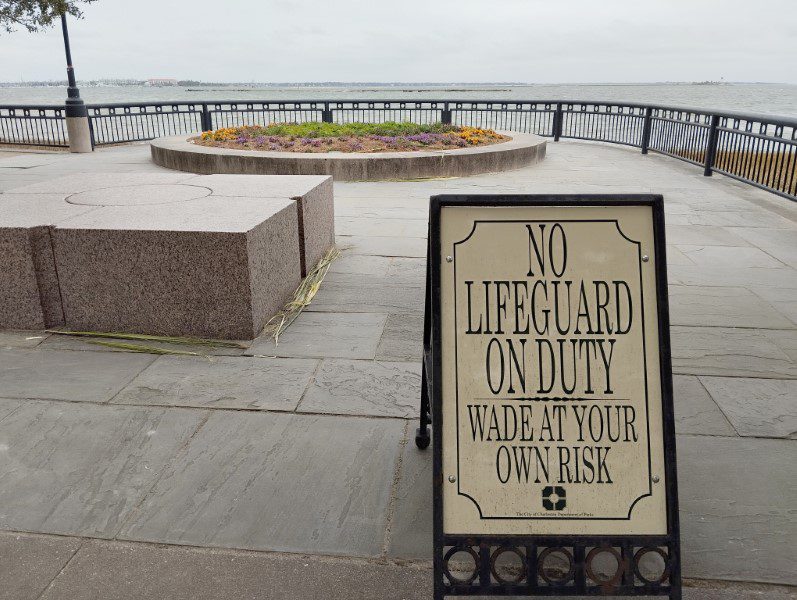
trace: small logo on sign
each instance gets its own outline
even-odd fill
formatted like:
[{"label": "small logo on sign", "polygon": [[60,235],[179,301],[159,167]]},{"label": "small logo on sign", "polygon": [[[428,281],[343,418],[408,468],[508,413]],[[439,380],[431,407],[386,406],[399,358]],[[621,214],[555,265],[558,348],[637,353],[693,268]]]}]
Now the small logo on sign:
[{"label": "small logo on sign", "polygon": [[542,491],[542,504],[545,509],[549,511],[560,511],[564,509],[566,505],[566,492],[564,488],[560,486],[546,486]]}]

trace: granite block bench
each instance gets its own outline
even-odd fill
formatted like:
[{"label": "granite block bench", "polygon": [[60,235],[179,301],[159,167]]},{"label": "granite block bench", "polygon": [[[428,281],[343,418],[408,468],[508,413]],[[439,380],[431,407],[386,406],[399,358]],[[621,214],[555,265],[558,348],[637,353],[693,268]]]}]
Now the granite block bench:
[{"label": "granite block bench", "polygon": [[77,174],[0,193],[0,328],[33,329],[64,326],[68,329],[247,339],[257,336],[269,318],[285,303],[309,269],[334,245],[334,215],[331,178],[323,176],[249,176],[126,173],[122,174]]}]

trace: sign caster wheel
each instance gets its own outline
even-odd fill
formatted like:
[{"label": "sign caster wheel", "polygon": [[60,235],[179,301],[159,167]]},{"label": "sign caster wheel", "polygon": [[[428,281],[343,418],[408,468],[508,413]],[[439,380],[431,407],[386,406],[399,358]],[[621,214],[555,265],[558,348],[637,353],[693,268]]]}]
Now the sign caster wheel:
[{"label": "sign caster wheel", "polygon": [[430,441],[430,436],[428,430],[424,432],[420,428],[416,429],[415,443],[417,447],[422,450],[428,448]]}]

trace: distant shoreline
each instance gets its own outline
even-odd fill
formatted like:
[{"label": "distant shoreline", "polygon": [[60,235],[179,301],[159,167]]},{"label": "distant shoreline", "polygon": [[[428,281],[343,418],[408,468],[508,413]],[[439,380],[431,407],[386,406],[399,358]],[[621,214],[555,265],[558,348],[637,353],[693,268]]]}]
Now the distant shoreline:
[{"label": "distant shoreline", "polygon": [[[439,91],[508,91],[508,88],[531,87],[572,86],[585,87],[637,87],[660,86],[721,85],[797,85],[783,82],[690,81],[624,83],[620,82],[584,83],[523,83],[501,82],[476,83],[466,82],[459,83],[407,82],[303,82],[281,83],[259,82],[207,82],[188,80],[178,80],[173,84],[148,84],[146,80],[119,80],[102,78],[91,80],[79,80],[77,85],[87,87],[150,87],[154,88],[169,87],[189,88],[188,92],[198,88],[204,91],[218,91],[210,88],[221,88],[226,91],[236,87],[235,91],[247,91],[261,89],[351,89],[359,91],[383,91],[388,90],[426,92]],[[0,87],[15,87],[19,88],[40,87],[59,87],[66,86],[66,80],[43,80],[41,81],[0,81]]]},{"label": "distant shoreline", "polygon": [[[680,107],[697,110],[737,111],[791,117],[797,116],[797,84],[712,82],[708,81],[667,83],[599,84],[527,84],[513,85],[497,82],[478,84],[459,82],[445,84],[361,82],[350,83],[324,82],[317,84],[207,84],[203,82],[178,82],[184,85],[143,85],[137,81],[78,82],[85,103],[101,105],[112,103],[122,104],[197,103],[220,101],[265,102],[385,101],[408,102],[440,101],[519,102],[547,102],[554,101],[628,103]],[[63,105],[66,94],[66,82],[41,82],[37,85],[0,82],[0,106],[38,106]]]}]

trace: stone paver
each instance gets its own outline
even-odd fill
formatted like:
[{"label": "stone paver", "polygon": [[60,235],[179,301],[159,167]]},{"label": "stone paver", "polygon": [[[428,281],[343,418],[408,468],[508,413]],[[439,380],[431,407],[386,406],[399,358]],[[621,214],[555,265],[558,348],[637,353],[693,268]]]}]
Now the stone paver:
[{"label": "stone paver", "polygon": [[790,230],[755,229],[735,228],[732,230],[734,234],[754,244],[770,255],[793,268],[797,268],[797,231]]},{"label": "stone paver", "polygon": [[666,260],[668,269],[674,265],[683,266],[694,266],[694,262],[692,261],[684,254],[674,246],[668,246],[666,250]]},{"label": "stone paver", "polygon": [[137,503],[142,499],[165,465],[200,424],[203,415],[199,412],[40,401],[28,401],[0,422],[0,446],[3,450],[0,465],[0,529],[105,537],[114,536]]},{"label": "stone paver", "polygon": [[745,210],[741,211],[695,211],[686,216],[684,224],[727,227],[777,229],[790,229],[793,225],[787,218],[771,212]]},{"label": "stone paver", "polygon": [[780,313],[749,290],[739,287],[706,287],[673,285],[669,287],[670,310],[670,318],[673,325],[756,328],[794,328],[792,321]]},{"label": "stone paver", "polygon": [[246,353],[254,355],[293,357],[334,357],[356,359],[373,359],[376,355],[377,349],[388,315],[376,313],[339,313],[303,312],[280,337],[276,346],[271,336],[262,336],[255,341]]},{"label": "stone paver", "polygon": [[123,404],[281,410],[291,411],[296,408],[317,366],[317,361],[287,358],[221,357],[206,358],[202,357],[161,356],[138,376],[114,398],[112,402]]},{"label": "stone paver", "polygon": [[422,354],[422,345],[417,342],[423,338],[423,314],[393,314],[388,316],[384,331],[376,353],[377,360],[392,361],[420,361]]},{"label": "stone paver", "polygon": [[721,227],[689,225],[673,225],[667,228],[667,240],[668,244],[680,245],[719,246],[748,246],[749,244],[732,229],[726,229]]},{"label": "stone paver", "polygon": [[777,287],[759,287],[753,290],[757,295],[769,303],[782,314],[788,316],[792,323],[797,325],[797,290]]},{"label": "stone paver", "polygon": [[0,331],[0,349],[17,348],[32,348],[37,346],[48,338],[49,334],[38,331],[14,331],[9,330],[5,331]]},{"label": "stone paver", "polygon": [[388,279],[378,280],[371,278],[367,279],[356,284],[348,283],[342,284],[331,281],[325,284],[308,309],[310,311],[337,312],[346,312],[399,313],[423,313],[425,292],[423,287],[416,287],[392,284]]},{"label": "stone paver", "polygon": [[795,596],[795,589],[787,587],[763,585],[741,585],[725,584],[714,582],[688,581],[683,591],[683,600],[793,600]]},{"label": "stone paver", "polygon": [[741,436],[793,438],[797,437],[797,380],[758,379],[730,377],[704,377],[699,379]]},{"label": "stone paver", "polygon": [[[797,275],[795,268],[797,204],[722,177],[703,178],[700,170],[665,157],[617,147],[552,142],[546,161],[528,169],[461,179],[379,183],[335,183],[335,206],[342,257],[333,263],[313,304],[284,335],[278,348],[262,335],[248,350],[213,350],[211,359],[158,358],[141,356],[118,352],[60,336],[28,341],[29,331],[1,335],[0,372],[0,420],[0,466],[0,527],[89,534],[92,529],[141,541],[86,541],[45,593],[43,599],[258,598],[275,589],[281,598],[429,598],[431,579],[431,452],[418,452],[412,443],[418,406],[428,206],[429,195],[444,193],[655,192],[665,197],[683,543],[686,576],[726,583],[687,581],[687,600],[779,600],[795,597],[795,588],[729,583],[736,580],[794,583],[795,493],[794,383],[797,378]],[[150,164],[147,144],[100,150],[90,155],[11,156],[23,167],[0,168],[0,190],[29,186],[20,193],[46,193],[49,180],[72,173],[75,192],[81,191],[81,172],[159,173],[167,184],[192,175],[169,172]],[[287,364],[291,361],[319,366],[315,373],[285,376],[250,366]],[[46,545],[19,553],[56,566]],[[39,402],[20,398],[53,396],[80,402]],[[25,559],[13,564],[12,582],[23,578]],[[374,558],[380,561],[324,557],[320,553]],[[125,185],[125,175],[114,175],[109,185]],[[302,379],[308,384],[303,396],[295,390]],[[274,554],[282,549],[314,556]],[[272,359],[240,355],[305,357]],[[171,406],[184,402],[202,409]]]},{"label": "stone paver", "polygon": [[772,330],[765,332],[766,335],[786,353],[792,362],[797,363],[797,335],[794,331],[786,330]]},{"label": "stone paver", "polygon": [[[756,440],[740,438],[680,435],[677,440],[682,543],[684,552],[683,572],[685,577],[695,578],[788,583],[794,585],[797,581],[793,568],[797,555],[792,541],[797,533],[797,522],[794,518],[793,483],[797,470],[794,447],[789,440]],[[402,465],[403,479],[397,493],[396,515],[391,534],[390,555],[423,558],[431,558],[431,501],[425,489],[431,488],[431,471],[422,454],[409,445]]]},{"label": "stone paver", "polygon": [[315,380],[306,393],[298,409],[299,412],[363,415],[410,418],[417,416],[420,394],[420,365],[415,363],[370,361],[354,361],[330,359],[323,361],[316,375]]},{"label": "stone paver", "polygon": [[341,236],[363,236],[410,237],[425,238],[428,230],[428,223],[426,219],[402,219],[358,217],[342,217],[336,220],[336,233]]},{"label": "stone paver", "polygon": [[710,286],[745,287],[756,293],[759,289],[774,288],[781,288],[797,292],[797,278],[793,269],[785,268],[767,268],[763,269],[745,268],[735,268],[731,266],[713,266],[677,265],[669,268],[668,278],[670,283],[694,286]]},{"label": "stone paver", "polygon": [[[354,600],[428,600],[431,596],[431,570],[427,565],[381,564],[360,560],[266,553],[218,551],[113,542],[91,542],[86,544],[40,600],[209,600],[329,600],[343,598]],[[16,596],[13,600],[29,600]]]},{"label": "stone paver", "polygon": [[145,354],[88,352],[82,353],[58,350],[0,350],[0,394],[6,397],[51,399],[96,402],[106,402],[154,360],[154,356]]},{"label": "stone paver", "polygon": [[121,531],[120,538],[172,543],[284,551],[369,556],[378,555],[382,549],[387,506],[400,442],[405,427],[400,421],[383,419],[367,420],[322,416],[215,412],[181,457],[168,468],[130,523]]},{"label": "stone paver", "polygon": [[356,254],[383,256],[426,257],[427,243],[425,238],[398,237],[390,236],[379,237],[369,236],[345,236],[339,235],[337,239],[338,245]]},{"label": "stone paver", "polygon": [[60,572],[81,545],[82,541],[76,538],[0,533],[0,600],[37,600],[49,584]]},{"label": "stone paver", "polygon": [[761,250],[757,248],[752,248],[728,246],[684,245],[676,245],[677,248],[698,266],[732,266],[738,268],[784,268],[784,264]]},{"label": "stone paver", "polygon": [[696,376],[675,375],[673,379],[674,397],[674,404],[677,432],[704,435],[734,436],[738,434]]},{"label": "stone paver", "polygon": [[425,287],[426,278],[426,259],[396,257],[391,260],[386,277],[391,285],[409,285],[419,287]]},{"label": "stone paver", "polygon": [[16,410],[26,402],[22,400],[19,400],[0,398],[0,422],[7,416]]},{"label": "stone paver", "polygon": [[403,450],[400,482],[396,492],[396,506],[390,533],[390,540],[388,548],[388,556],[412,559],[430,559],[432,555],[433,533],[432,502],[432,454],[431,449],[419,451],[411,438]]},{"label": "stone paver", "polygon": [[382,277],[386,276],[390,264],[393,259],[389,257],[362,255],[354,254],[345,250],[340,257],[330,265],[326,281],[347,282],[356,283],[366,276]]},{"label": "stone paver", "polygon": [[[431,597],[432,573],[429,565],[400,562],[378,563],[356,559],[160,546],[119,542],[91,541],[84,545],[42,596],[40,600],[163,600],[165,590],[169,591],[169,600],[258,600],[264,597],[286,600],[325,600],[343,598],[354,600],[427,600]],[[794,597],[793,590],[778,586],[725,584],[714,582],[687,581],[683,596],[685,600],[788,600]],[[13,600],[33,600],[39,596],[15,596]]]},{"label": "stone paver", "polygon": [[797,476],[797,455],[793,441],[681,435],[677,439],[682,542],[683,548],[683,573],[685,577],[744,581],[775,582],[797,585],[797,546],[792,542],[797,536],[797,520],[795,516],[795,480]]},{"label": "stone paver", "polygon": [[671,331],[673,372],[680,374],[701,374],[712,375],[784,378],[797,378],[797,364],[791,359],[786,351],[770,333],[757,330],[713,327],[692,327],[672,326]]},{"label": "stone paver", "polygon": [[[336,196],[335,204],[336,216],[343,217],[366,217],[390,219],[428,219],[428,196],[424,197],[416,195],[413,199],[415,205],[409,206],[397,204],[393,205],[376,205],[369,199],[346,197],[340,199]],[[355,192],[359,185],[345,189]],[[396,200],[394,197],[389,200]]]}]

